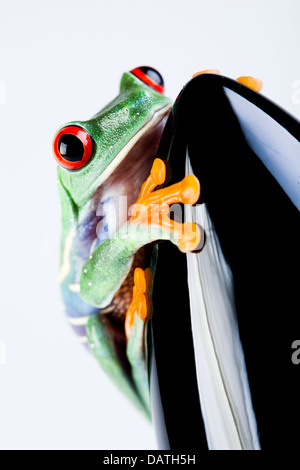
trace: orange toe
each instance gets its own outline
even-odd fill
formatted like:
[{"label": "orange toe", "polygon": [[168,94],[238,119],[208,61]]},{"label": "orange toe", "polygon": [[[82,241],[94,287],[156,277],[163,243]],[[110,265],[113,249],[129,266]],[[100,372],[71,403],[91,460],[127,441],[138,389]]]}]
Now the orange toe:
[{"label": "orange toe", "polygon": [[166,174],[166,167],[164,162],[157,158],[154,162],[150,175],[143,185],[140,194],[136,203],[133,207],[132,214],[128,224],[141,224],[156,227],[161,227],[164,231],[169,233],[170,239],[175,239],[181,251],[185,252],[194,250],[200,244],[200,230],[196,228],[196,225],[183,224],[170,219],[169,216],[170,205],[178,203],[189,204],[194,204],[198,201],[200,194],[200,184],[198,179],[193,175],[188,175],[181,181],[170,186],[154,191],[156,187],[164,182]]},{"label": "orange toe", "polygon": [[152,317],[152,303],[150,293],[152,286],[152,273],[150,268],[147,268],[144,272],[144,270],[140,268],[136,268],[134,274],[134,280],[133,295],[131,303],[126,313],[125,320],[125,332],[127,340],[128,341],[133,328],[135,316],[137,315],[145,322]]},{"label": "orange toe", "polygon": [[237,78],[237,82],[238,81],[244,85],[258,92],[261,91],[261,90],[263,86],[263,82],[259,79],[249,76],[244,76]]},{"label": "orange toe", "polygon": [[193,73],[193,77],[198,76],[196,75],[207,74],[218,74],[219,76],[220,72],[220,71],[216,69],[208,69],[206,70],[200,71],[194,74]]},{"label": "orange toe", "polygon": [[161,185],[165,182],[166,174],[166,166],[164,162],[160,159],[156,158],[153,163],[151,171],[149,176],[143,184],[136,204],[143,198],[152,192],[156,187]]}]

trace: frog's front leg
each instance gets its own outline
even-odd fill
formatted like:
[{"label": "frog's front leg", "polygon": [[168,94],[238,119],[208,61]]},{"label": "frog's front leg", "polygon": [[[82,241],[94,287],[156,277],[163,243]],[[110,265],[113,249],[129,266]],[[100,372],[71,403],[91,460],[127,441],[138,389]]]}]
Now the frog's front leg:
[{"label": "frog's front leg", "polygon": [[81,296],[85,302],[100,308],[108,306],[129,272],[131,267],[134,255],[141,247],[157,240],[169,240],[176,245],[183,252],[192,251],[196,249],[200,241],[200,230],[196,224],[186,223],[182,224],[168,218],[170,204],[178,203],[193,204],[197,202],[200,192],[200,183],[194,175],[187,176],[180,182],[168,187],[154,191],[156,187],[164,183],[166,175],[166,168],[163,160],[155,159],[150,175],[142,187],[138,200],[134,206],[130,220],[109,238],[102,242],[96,249],[84,266],[81,275],[80,290]]}]

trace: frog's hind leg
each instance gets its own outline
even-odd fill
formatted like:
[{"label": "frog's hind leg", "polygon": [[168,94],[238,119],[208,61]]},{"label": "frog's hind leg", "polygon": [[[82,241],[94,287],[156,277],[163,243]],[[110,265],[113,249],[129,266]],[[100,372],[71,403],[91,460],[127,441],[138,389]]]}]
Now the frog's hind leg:
[{"label": "frog's hind leg", "polygon": [[[121,391],[126,395],[133,404],[149,418],[149,410],[145,406],[143,401],[140,397],[130,373],[127,370],[126,364],[124,364],[124,360],[120,361],[120,346],[122,349],[122,344],[120,345],[112,333],[109,323],[109,319],[103,314],[91,316],[88,321],[86,327],[88,342],[90,349],[104,371]],[[130,364],[128,364],[128,369],[130,369]]]},{"label": "frog's hind leg", "polygon": [[132,377],[138,392],[150,416],[150,400],[148,370],[147,345],[146,339],[147,337],[147,323],[152,315],[152,301],[150,296],[150,292],[152,287],[152,271],[148,268],[144,271],[140,268],[136,268],[134,274],[134,284],[132,301],[127,311],[125,319],[125,331],[127,342],[127,356],[131,366]]}]

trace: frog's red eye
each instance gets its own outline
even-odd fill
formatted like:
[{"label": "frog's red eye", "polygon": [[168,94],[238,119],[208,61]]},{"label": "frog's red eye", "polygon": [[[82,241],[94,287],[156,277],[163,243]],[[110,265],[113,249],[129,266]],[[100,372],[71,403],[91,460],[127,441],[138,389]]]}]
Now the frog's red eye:
[{"label": "frog's red eye", "polygon": [[162,77],[158,71],[150,67],[146,66],[142,66],[131,70],[130,72],[141,80],[146,84],[151,87],[155,90],[161,93],[165,92],[164,91],[164,82]]},{"label": "frog's red eye", "polygon": [[54,154],[57,161],[61,166],[69,170],[76,170],[81,168],[86,165],[92,156],[94,146],[92,138],[87,131],[80,127],[75,125],[73,126],[68,126],[59,131],[54,140]]}]

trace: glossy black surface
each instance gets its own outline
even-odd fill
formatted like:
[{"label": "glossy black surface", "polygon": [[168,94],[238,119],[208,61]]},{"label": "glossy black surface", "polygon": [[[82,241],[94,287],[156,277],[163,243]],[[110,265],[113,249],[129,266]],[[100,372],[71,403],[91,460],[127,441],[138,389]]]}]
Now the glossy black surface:
[{"label": "glossy black surface", "polygon": [[[194,171],[201,183],[201,202],[206,204],[221,244],[226,259],[233,273],[236,305],[241,339],[243,345],[254,409],[262,449],[294,448],[298,446],[300,435],[298,424],[300,417],[299,391],[300,387],[300,367],[291,363],[292,342],[300,337],[299,304],[299,212],[257,155],[249,148],[224,91],[223,86],[231,88],[274,118],[299,141],[300,137],[300,124],[266,99],[231,80],[218,76],[207,75],[196,77],[183,89],[175,106],[175,134],[171,143],[169,131],[161,144],[166,148],[171,144],[169,158],[173,174],[173,181],[177,181],[185,175],[185,160],[187,148]],[[189,313],[189,300],[187,287],[186,258],[173,246],[163,243],[160,250],[154,289],[153,339],[157,365],[157,372],[166,429],[169,437],[171,449],[186,448],[206,448],[206,443],[198,400]]]},{"label": "glossy black surface", "polygon": [[[171,245],[163,242],[160,247],[156,272],[153,289],[153,296],[154,314],[152,319],[154,352],[155,351],[158,382],[155,387],[157,396],[153,403],[155,425],[160,427],[165,425],[168,438],[171,449],[181,450],[188,449],[207,449],[205,433],[203,424],[196,379],[193,346],[192,342],[188,295],[186,257]],[[160,392],[163,416],[157,416],[156,407],[161,408],[157,401]],[[160,436],[159,442],[161,448],[165,448],[166,440]],[[157,393],[157,385],[159,389]]]}]

